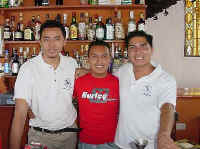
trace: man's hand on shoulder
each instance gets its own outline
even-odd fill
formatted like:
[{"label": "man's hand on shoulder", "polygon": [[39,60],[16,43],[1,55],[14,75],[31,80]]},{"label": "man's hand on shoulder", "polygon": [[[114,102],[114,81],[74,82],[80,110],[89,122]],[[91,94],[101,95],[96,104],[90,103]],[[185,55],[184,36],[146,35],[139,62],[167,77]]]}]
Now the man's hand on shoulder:
[{"label": "man's hand on shoulder", "polygon": [[90,70],[83,68],[77,68],[75,74],[75,79],[77,79],[77,78],[82,76],[90,72]]}]

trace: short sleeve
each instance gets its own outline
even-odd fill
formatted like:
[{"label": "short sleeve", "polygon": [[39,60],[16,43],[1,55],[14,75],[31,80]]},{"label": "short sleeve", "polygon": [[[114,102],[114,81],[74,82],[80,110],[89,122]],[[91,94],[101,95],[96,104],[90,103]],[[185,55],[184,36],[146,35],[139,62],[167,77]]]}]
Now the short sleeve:
[{"label": "short sleeve", "polygon": [[23,65],[22,65],[19,72],[15,83],[14,94],[14,99],[22,99],[26,100],[26,101],[30,107],[31,104],[32,86],[32,80],[30,68],[26,67],[29,65],[25,64]]},{"label": "short sleeve", "polygon": [[177,88],[176,87],[176,83],[175,79],[171,79],[171,80],[166,81],[164,85],[163,83],[163,85],[160,95],[158,99],[159,99],[159,108],[161,108],[163,104],[168,103],[172,104],[172,105],[176,106],[176,92]]}]

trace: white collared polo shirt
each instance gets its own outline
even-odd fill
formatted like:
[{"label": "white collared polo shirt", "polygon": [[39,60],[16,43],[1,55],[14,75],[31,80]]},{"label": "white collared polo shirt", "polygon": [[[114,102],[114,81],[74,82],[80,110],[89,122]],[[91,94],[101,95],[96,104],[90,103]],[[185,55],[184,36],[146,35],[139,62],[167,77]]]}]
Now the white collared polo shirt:
[{"label": "white collared polo shirt", "polygon": [[119,69],[117,74],[119,78],[120,92],[120,110],[118,126],[115,139],[115,143],[120,147],[124,149],[131,149],[129,144],[136,139],[146,139],[150,142],[146,149],[156,149],[156,139],[160,124],[160,110],[161,106],[165,103],[170,103],[176,106],[176,82],[174,78],[162,69],[160,65],[156,66],[156,67],[152,73],[137,80],[135,78],[133,70],[133,66],[131,63],[127,63]]},{"label": "white collared polo shirt", "polygon": [[16,81],[15,88],[15,93],[14,98],[25,99],[28,104],[32,109],[33,113],[35,114],[36,118],[30,120],[30,125],[32,126],[39,127],[51,130],[56,130],[64,128],[73,124],[76,118],[77,114],[75,109],[72,103],[72,98],[74,83],[74,78],[75,70],[77,67],[77,63],[73,58],[60,55],[60,63],[56,69],[55,69],[50,65],[44,62],[41,53],[36,57],[29,60],[21,67]]}]

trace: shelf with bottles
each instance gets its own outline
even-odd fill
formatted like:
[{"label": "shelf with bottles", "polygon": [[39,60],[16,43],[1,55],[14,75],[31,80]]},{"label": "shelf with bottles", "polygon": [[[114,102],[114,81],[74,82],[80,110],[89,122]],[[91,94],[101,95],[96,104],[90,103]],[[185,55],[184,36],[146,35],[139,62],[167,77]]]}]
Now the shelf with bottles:
[{"label": "shelf with bottles", "polygon": [[34,10],[53,10],[57,9],[55,10],[62,9],[74,9],[76,10],[81,9],[85,9],[83,10],[88,9],[128,9],[126,8],[131,9],[129,8],[136,9],[146,9],[147,6],[142,4],[130,4],[126,5],[59,5],[43,6],[24,6],[9,8],[0,8],[1,12],[3,12],[18,10],[29,10],[27,11]]},{"label": "shelf with bottles", "polygon": [[[39,44],[39,41],[4,41],[5,44]],[[69,44],[73,44],[74,42],[74,44],[79,43],[90,43],[93,41],[89,40],[65,40],[65,43]],[[104,40],[105,42],[112,43],[124,43],[124,40]]]}]

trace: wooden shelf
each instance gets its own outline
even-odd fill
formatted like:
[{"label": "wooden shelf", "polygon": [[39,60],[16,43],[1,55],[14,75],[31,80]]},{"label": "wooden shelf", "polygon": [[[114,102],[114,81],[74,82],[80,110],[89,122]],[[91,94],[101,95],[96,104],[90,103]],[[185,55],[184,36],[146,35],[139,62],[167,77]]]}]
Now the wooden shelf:
[{"label": "wooden shelf", "polygon": [[57,9],[55,10],[62,9],[103,9],[101,8],[108,9],[124,9],[128,8],[141,9],[147,8],[147,6],[146,5],[142,5],[130,4],[132,5],[128,4],[130,5],[63,5],[59,6],[55,5],[45,6],[27,6],[21,7],[5,8],[0,8],[1,11],[7,11],[24,10],[48,10],[55,9],[53,10]]},{"label": "wooden shelf", "polygon": [[[39,41],[4,41],[5,44],[39,44]],[[71,44],[76,43],[89,43],[93,41],[87,40],[65,40],[65,43],[73,43]],[[105,42],[112,43],[124,43],[124,40],[104,40]]]}]

